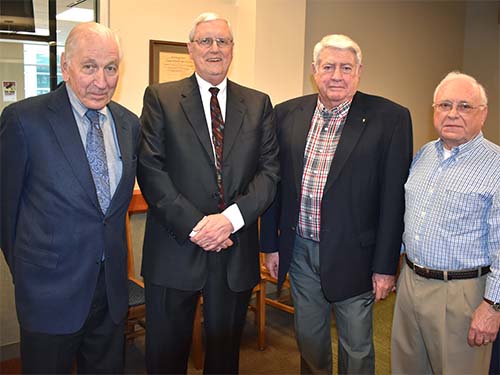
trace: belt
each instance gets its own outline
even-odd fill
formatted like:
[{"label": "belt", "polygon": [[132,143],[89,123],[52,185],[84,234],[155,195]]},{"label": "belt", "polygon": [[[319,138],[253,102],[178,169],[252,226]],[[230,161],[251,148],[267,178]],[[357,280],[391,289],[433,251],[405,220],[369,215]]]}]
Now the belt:
[{"label": "belt", "polygon": [[459,271],[449,271],[435,270],[424,267],[417,265],[410,261],[408,257],[405,255],[406,262],[409,267],[418,275],[426,278],[442,280],[446,281],[450,280],[467,279],[476,278],[486,274],[490,272],[490,266],[481,267]]}]

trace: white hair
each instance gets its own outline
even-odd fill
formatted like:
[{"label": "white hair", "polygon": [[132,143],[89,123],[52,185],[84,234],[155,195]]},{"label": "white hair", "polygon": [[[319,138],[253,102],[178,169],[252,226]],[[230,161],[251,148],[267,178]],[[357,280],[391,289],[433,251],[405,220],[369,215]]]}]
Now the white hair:
[{"label": "white hair", "polygon": [[482,105],[487,105],[488,99],[484,87],[473,77],[469,75],[462,73],[459,71],[452,71],[446,75],[443,79],[437,86],[434,92],[433,99],[435,103],[438,92],[445,83],[458,79],[462,79],[466,80],[476,87],[478,91],[480,100]]},{"label": "white hair", "polygon": [[206,12],[201,14],[193,21],[193,25],[189,33],[189,42],[193,42],[197,26],[201,23],[210,21],[219,20],[225,21],[227,23],[231,37],[232,40],[233,38],[233,34],[231,26],[229,21],[215,13],[211,12]]},{"label": "white hair", "polygon": [[328,35],[322,38],[321,41],[316,44],[313,51],[313,63],[317,69],[319,65],[319,57],[324,48],[333,48],[341,50],[350,50],[355,56],[355,61],[358,66],[362,64],[362,53],[359,45],[346,35],[338,34],[331,34],[333,35]]}]

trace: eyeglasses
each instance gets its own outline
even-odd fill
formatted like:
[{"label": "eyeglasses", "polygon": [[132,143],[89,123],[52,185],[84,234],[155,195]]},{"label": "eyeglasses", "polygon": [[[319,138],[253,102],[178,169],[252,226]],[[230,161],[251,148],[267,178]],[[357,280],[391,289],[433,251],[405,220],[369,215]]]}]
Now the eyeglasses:
[{"label": "eyeglasses", "polygon": [[466,102],[462,102],[456,103],[456,104],[450,101],[442,101],[444,102],[435,103],[432,105],[434,109],[440,112],[446,113],[450,112],[453,108],[455,106],[458,113],[463,114],[468,114],[475,110],[486,106],[487,105],[482,105],[474,106]]},{"label": "eyeglasses", "polygon": [[221,48],[226,48],[233,44],[233,40],[229,38],[217,38],[205,37],[207,38],[203,38],[195,40],[194,41],[200,46],[204,48],[209,48],[213,45],[214,41],[215,41],[218,47]]}]

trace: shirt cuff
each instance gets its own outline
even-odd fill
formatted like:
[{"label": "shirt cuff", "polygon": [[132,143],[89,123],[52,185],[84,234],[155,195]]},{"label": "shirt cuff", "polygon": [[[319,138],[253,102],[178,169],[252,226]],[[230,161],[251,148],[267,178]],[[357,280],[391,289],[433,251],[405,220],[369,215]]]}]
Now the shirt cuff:
[{"label": "shirt cuff", "polygon": [[493,272],[490,272],[487,277],[485,290],[484,297],[496,303],[500,302],[500,283],[498,279],[493,275]]},{"label": "shirt cuff", "polygon": [[233,229],[232,233],[235,233],[245,225],[244,219],[243,218],[241,212],[238,207],[237,204],[232,204],[232,205],[226,208],[222,213],[231,223],[233,227]]}]

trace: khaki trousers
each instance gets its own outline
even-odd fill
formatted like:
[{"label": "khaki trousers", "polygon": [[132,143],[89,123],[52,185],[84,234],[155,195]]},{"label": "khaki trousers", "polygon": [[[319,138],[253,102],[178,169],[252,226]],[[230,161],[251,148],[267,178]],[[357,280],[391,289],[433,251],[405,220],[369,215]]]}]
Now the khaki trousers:
[{"label": "khaki trousers", "polygon": [[399,279],[398,283],[392,331],[391,350],[391,362],[393,374],[488,374],[492,345],[470,347],[467,343],[467,336],[472,314],[482,300],[487,275],[473,279],[445,281],[424,278],[417,275],[405,264]]}]

